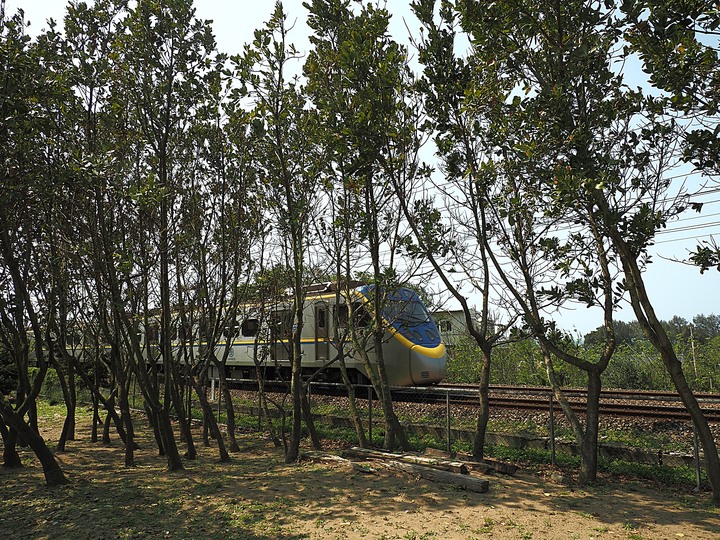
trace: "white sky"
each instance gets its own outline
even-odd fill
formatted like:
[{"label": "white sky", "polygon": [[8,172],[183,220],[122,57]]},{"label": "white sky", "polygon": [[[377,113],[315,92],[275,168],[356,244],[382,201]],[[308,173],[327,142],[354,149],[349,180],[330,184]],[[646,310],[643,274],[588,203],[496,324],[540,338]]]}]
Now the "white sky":
[{"label": "white sky", "polygon": [[[720,272],[712,269],[703,275],[694,267],[670,261],[665,259],[683,259],[695,245],[693,237],[713,234],[720,240],[720,190],[702,197],[693,199],[707,203],[699,219],[695,219],[698,215],[688,213],[680,222],[669,224],[667,231],[683,227],[676,233],[665,232],[657,237],[657,244],[653,251],[653,262],[645,274],[646,283],[658,316],[665,320],[677,315],[690,320],[697,314],[720,314]],[[245,43],[252,40],[254,30],[262,26],[273,10],[274,2],[269,0],[196,0],[197,16],[212,20],[219,50],[231,54],[241,53]],[[14,14],[19,6],[24,9],[26,17],[32,24],[29,32],[34,35],[46,26],[46,19],[52,17],[61,23],[67,2],[63,0],[6,0],[6,15]],[[387,6],[393,15],[390,30],[399,42],[408,43],[406,23],[411,28],[416,25],[407,0],[387,0]],[[284,0],[284,5],[291,21],[296,20],[296,25],[289,37],[301,52],[307,51],[309,44],[307,37],[309,30],[305,24],[306,12],[301,0]],[[586,333],[601,325],[600,313],[579,307],[559,318],[559,323],[565,330]],[[618,320],[630,321],[635,318],[629,307],[618,314]],[[704,224],[715,224],[695,229],[691,227]],[[696,185],[699,178],[693,177],[690,182]]]}]

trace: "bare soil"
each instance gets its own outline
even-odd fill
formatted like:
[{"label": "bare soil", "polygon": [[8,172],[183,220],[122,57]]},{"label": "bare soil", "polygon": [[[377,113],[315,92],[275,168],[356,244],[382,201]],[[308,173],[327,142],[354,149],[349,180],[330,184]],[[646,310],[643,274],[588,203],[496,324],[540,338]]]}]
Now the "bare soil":
[{"label": "bare soil", "polygon": [[[342,463],[284,463],[282,450],[256,435],[242,435],[243,452],[233,455],[232,464],[220,464],[216,449],[198,446],[199,456],[195,461],[185,461],[186,471],[168,473],[164,457],[158,456],[149,432],[138,425],[140,448],[136,468],[123,467],[123,449],[116,437],[111,447],[90,443],[90,426],[83,419],[67,452],[57,455],[71,483],[66,487],[46,488],[40,466],[29,451],[21,451],[25,467],[18,470],[0,469],[0,539],[220,538],[227,539],[567,539],[720,539],[720,513],[712,507],[709,493],[694,494],[632,481],[605,479],[599,485],[582,489],[566,483],[553,470],[520,469],[515,476],[483,475],[490,483],[489,493],[473,493],[375,467],[375,473],[361,473]],[[51,441],[57,437],[57,421],[42,434]]]}]

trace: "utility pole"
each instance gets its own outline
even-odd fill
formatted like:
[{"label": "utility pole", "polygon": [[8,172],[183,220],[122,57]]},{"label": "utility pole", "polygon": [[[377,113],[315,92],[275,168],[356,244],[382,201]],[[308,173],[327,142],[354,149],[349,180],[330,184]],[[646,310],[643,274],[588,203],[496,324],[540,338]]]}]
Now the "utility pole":
[{"label": "utility pole", "polygon": [[693,329],[694,327],[691,323],[690,327],[691,349],[693,362],[693,366],[696,380],[698,375],[697,371],[696,358],[695,344],[694,340],[694,336]]}]

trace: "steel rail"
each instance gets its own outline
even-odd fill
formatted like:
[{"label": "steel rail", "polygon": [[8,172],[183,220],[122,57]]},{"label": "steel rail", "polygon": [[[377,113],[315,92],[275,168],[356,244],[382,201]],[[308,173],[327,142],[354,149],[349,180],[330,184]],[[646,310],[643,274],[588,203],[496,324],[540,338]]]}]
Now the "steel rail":
[{"label": "steel rail", "polygon": [[[691,420],[677,393],[650,391],[623,391],[609,390],[601,393],[599,407],[599,415],[638,417],[671,420]],[[546,387],[522,387],[490,386],[489,391],[489,406],[508,410],[513,409],[542,412],[549,412],[551,399],[553,410],[561,410],[560,404],[554,397],[552,390]],[[478,406],[478,385],[443,385],[432,387],[393,390],[393,399],[403,401],[437,403],[449,398],[450,402],[457,405]],[[696,394],[699,402],[705,406],[703,411],[708,421],[720,421],[719,394]],[[586,405],[587,390],[572,389],[564,392],[573,411],[580,413],[586,413]]]}]

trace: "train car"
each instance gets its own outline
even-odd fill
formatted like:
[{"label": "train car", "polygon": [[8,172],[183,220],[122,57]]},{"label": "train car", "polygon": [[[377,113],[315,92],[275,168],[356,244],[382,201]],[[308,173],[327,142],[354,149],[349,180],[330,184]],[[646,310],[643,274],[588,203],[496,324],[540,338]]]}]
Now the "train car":
[{"label": "train car", "polygon": [[[383,313],[383,325],[385,332],[382,349],[389,384],[396,386],[432,385],[442,381],[446,372],[446,352],[437,327],[417,293],[410,288],[400,288],[387,296]],[[372,286],[362,285],[352,289],[349,299],[341,298],[338,303],[335,283],[309,286],[304,306],[301,338],[303,374],[309,377],[325,367],[320,373],[320,379],[334,382],[341,381],[337,358],[340,346],[334,335],[347,336],[348,314],[353,312],[354,324],[359,334],[365,336],[365,349],[372,365],[377,356],[369,336],[371,319],[368,308],[373,290]],[[260,306],[248,305],[242,307],[237,318],[226,326],[223,338],[217,342],[214,353],[218,359],[227,355],[225,364],[226,376],[232,379],[253,379],[257,361],[268,379],[281,377],[287,380],[290,372],[290,339],[293,322],[292,303],[282,301],[261,310]],[[361,384],[368,382],[368,374],[364,363],[349,341],[345,340],[343,348],[346,367],[352,381]],[[192,347],[196,359],[207,343],[198,337]],[[218,378],[216,367],[211,366],[210,378]],[[176,342],[173,347],[178,350],[180,343]]]}]

